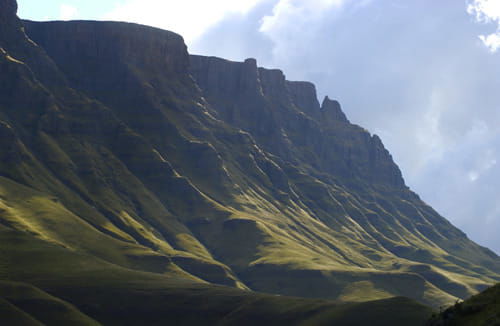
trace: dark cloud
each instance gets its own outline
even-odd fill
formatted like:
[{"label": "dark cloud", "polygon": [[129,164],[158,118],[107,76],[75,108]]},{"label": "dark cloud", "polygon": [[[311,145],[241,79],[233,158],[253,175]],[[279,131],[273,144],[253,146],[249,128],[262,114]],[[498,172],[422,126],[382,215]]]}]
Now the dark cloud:
[{"label": "dark cloud", "polygon": [[190,46],[192,52],[238,60],[255,56],[263,66],[276,67],[284,70],[289,79],[309,80],[315,83],[321,96],[327,94],[340,100],[345,111],[351,120],[380,135],[402,169],[407,182],[421,197],[468,234],[477,242],[500,252],[500,238],[494,232],[500,229],[500,206],[497,202],[497,189],[500,185],[500,94],[500,54],[492,54],[479,39],[478,35],[491,33],[491,26],[477,24],[467,12],[466,2],[451,0],[438,1],[424,0],[405,1],[389,0],[357,1],[351,0],[337,1],[319,0],[304,2],[289,0],[269,0],[256,7],[246,15],[230,16],[206,32],[201,40]]}]

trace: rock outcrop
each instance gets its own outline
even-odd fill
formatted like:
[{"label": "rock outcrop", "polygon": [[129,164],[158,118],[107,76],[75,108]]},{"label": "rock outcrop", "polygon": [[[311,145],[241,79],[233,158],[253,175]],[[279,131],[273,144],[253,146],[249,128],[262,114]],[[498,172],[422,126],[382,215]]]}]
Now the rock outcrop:
[{"label": "rock outcrop", "polygon": [[225,122],[251,133],[266,150],[284,160],[292,160],[298,157],[312,166],[319,168],[323,171],[333,173],[338,177],[350,179],[357,178],[364,181],[402,189],[406,189],[401,173],[378,137],[372,136],[365,130],[349,123],[338,102],[325,97],[320,108],[314,85],[306,82],[288,82],[281,70],[257,69],[253,59],[240,63],[209,57],[191,56],[191,71],[207,100]]},{"label": "rock outcrop", "polygon": [[328,125],[334,125],[336,121],[345,123],[349,123],[344,113],[341,109],[341,107],[338,101],[329,99],[326,95],[321,106],[322,116],[322,121]]},{"label": "rock outcrop", "polygon": [[320,106],[317,97],[316,88],[314,84],[309,82],[299,81],[287,81],[287,87],[290,93],[291,98],[293,103],[299,108],[299,110],[313,117],[317,117],[320,110]]}]

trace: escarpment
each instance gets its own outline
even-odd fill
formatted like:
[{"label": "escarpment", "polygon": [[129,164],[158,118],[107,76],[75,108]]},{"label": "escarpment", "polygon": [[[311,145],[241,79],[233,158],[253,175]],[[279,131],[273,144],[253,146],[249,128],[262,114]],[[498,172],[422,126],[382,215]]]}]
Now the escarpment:
[{"label": "escarpment", "polygon": [[368,183],[377,183],[396,188],[405,189],[404,181],[398,168],[377,136],[372,136],[365,130],[349,123],[338,102],[326,97],[320,107],[318,102],[314,85],[306,82],[291,82],[286,80],[284,74],[279,70],[271,70],[257,67],[252,58],[240,63],[210,57],[191,56],[191,72],[203,91],[205,97],[223,120],[251,133],[267,151],[291,162],[298,157],[305,163],[319,170],[332,173],[335,177],[357,178]]},{"label": "escarpment", "polygon": [[[2,0],[0,27],[0,137],[0,266],[9,281],[25,282],[75,302],[90,294],[81,286],[71,290],[71,280],[99,279],[128,288],[130,276],[134,288],[154,284],[164,289],[176,289],[180,298],[196,303],[197,291],[233,293],[243,305],[254,296],[253,291],[352,302],[406,296],[435,307],[463,298],[500,279],[500,259],[490,251],[475,244],[425,203],[405,185],[401,172],[379,137],[350,122],[338,102],[326,97],[320,106],[313,83],[288,81],[281,70],[260,68],[254,58],[239,62],[189,54],[181,36],[174,33],[136,24],[86,21],[40,23],[16,19],[14,2]],[[2,264],[2,255],[15,259],[17,255],[31,259],[34,267],[19,274],[14,264]],[[63,257],[71,264],[51,272],[40,257]],[[30,248],[6,246],[12,238]],[[92,317],[99,307],[82,305]],[[226,315],[238,307],[232,301]],[[34,246],[47,255],[35,255]],[[217,287],[213,284],[229,286],[240,290]]]}]

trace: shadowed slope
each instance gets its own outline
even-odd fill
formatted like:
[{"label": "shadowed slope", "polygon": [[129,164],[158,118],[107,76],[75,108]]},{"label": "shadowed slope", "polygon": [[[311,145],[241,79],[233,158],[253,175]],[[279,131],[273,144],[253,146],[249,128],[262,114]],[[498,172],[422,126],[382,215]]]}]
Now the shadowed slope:
[{"label": "shadowed slope", "polygon": [[[319,106],[313,85],[301,82],[288,82],[280,71],[257,68],[254,60],[238,63],[220,59],[195,56],[188,57],[181,39],[172,33],[133,24],[82,21],[78,22],[25,23],[29,35],[44,48],[68,79],[70,85],[105,104],[116,116],[150,145],[165,166],[151,165],[142,149],[146,143],[121,153],[121,145],[113,147],[112,152],[127,168],[163,205],[213,257],[231,268],[241,281],[254,290],[284,294],[350,300],[364,300],[406,295],[436,306],[471,294],[498,279],[499,264],[495,255],[471,242],[463,234],[430,208],[405,186],[399,170],[377,136],[372,136],[362,128],[349,123],[338,103],[327,98]],[[200,264],[183,264],[185,270],[194,273]],[[170,179],[177,174],[187,182],[182,186]],[[175,189],[184,189],[181,197]],[[191,205],[186,205],[186,198],[190,198]]]},{"label": "shadowed slope", "polygon": [[491,326],[500,324],[500,285],[496,285],[462,302],[458,302],[454,305],[443,311],[439,315],[435,315],[426,325],[431,326]]},{"label": "shadowed slope", "polygon": [[[347,321],[359,319],[359,309],[365,311],[364,322],[376,317],[387,324],[395,324],[401,320],[416,326],[430,316],[431,309],[408,299],[399,298],[374,303],[374,310],[366,309],[370,304],[345,304],[324,300],[312,300],[260,294],[227,287],[197,283],[182,277],[167,276],[130,270],[107,263],[101,260],[54,245],[17,231],[9,231],[0,226],[0,244],[4,251],[0,262],[10,261],[3,273],[10,281],[0,281],[0,311],[4,311],[9,315],[2,315],[1,321],[10,321],[36,325],[42,325],[36,321],[49,325],[57,324],[86,325],[162,325],[168,324],[183,325],[254,325],[258,323],[278,325],[300,324],[309,325],[313,323],[317,325],[329,324],[348,325]],[[379,312],[390,308],[396,313],[380,316]],[[16,283],[17,279],[33,284],[47,293],[26,284]]]},{"label": "shadowed slope", "polygon": [[[254,59],[241,64],[214,58],[189,57],[181,37],[170,32],[133,24],[104,22],[78,22],[24,23],[27,38],[8,1],[0,0],[2,15],[7,16],[0,23],[0,225],[12,232],[22,232],[38,245],[27,245],[25,254],[8,244],[17,242],[16,238],[6,238],[2,279],[27,282],[78,306],[84,313],[101,314],[98,308],[85,306],[78,298],[91,296],[86,287],[102,290],[103,299],[146,287],[178,288],[171,309],[179,309],[182,299],[199,304],[197,294],[187,288],[203,289],[199,298],[216,294],[217,300],[196,318],[221,318],[242,305],[251,315],[256,294],[206,285],[212,283],[285,295],[329,298],[344,301],[366,301],[404,295],[436,307],[472,293],[499,279],[499,257],[475,244],[424,203],[405,186],[400,172],[378,137],[349,122],[338,103],[327,98],[320,107],[311,83],[288,82],[280,71],[258,68]],[[30,261],[32,250],[44,258],[33,271],[13,271],[12,260]],[[225,307],[231,292],[238,296],[237,306]],[[302,306],[289,314],[296,317],[308,310]],[[278,310],[262,304],[267,314],[275,316]],[[70,267],[57,262],[68,258]],[[280,297],[263,296],[272,302]]]},{"label": "shadowed slope", "polygon": [[[212,58],[188,57],[181,38],[171,33],[132,24],[99,22],[59,22],[40,24],[26,22],[26,28],[31,37],[43,47],[68,79],[69,85],[106,105],[77,120],[83,126],[77,138],[87,139],[83,150],[72,140],[74,132],[60,134],[58,124],[64,125],[82,114],[72,110],[56,124],[45,128],[45,132],[78,168],[75,178],[70,170],[64,175],[52,168],[51,172],[75,189],[87,194],[88,200],[105,218],[140,244],[163,252],[186,271],[203,279],[224,284],[243,284],[220,277],[225,273],[255,290],[292,295],[357,300],[384,298],[396,295],[406,295],[435,306],[469,295],[497,279],[498,262],[496,256],[471,242],[407,189],[396,166],[378,138],[349,123],[335,101],[325,99],[321,107],[314,102],[315,94],[308,86],[287,82],[280,71],[257,68],[255,62],[234,63]],[[205,259],[205,264],[177,256],[179,250]],[[110,176],[121,169],[119,182],[107,183],[101,176]],[[230,267],[216,276],[206,263]],[[189,75],[188,64],[203,94]],[[159,234],[140,231],[142,226]],[[38,152],[49,148],[43,144]]]},{"label": "shadowed slope", "polygon": [[2,298],[0,300],[1,322],[11,326],[18,325],[51,325],[62,324],[80,326],[97,326],[101,324],[78,311],[75,307],[44,292],[32,286],[23,283],[7,282],[0,282],[0,294]]}]

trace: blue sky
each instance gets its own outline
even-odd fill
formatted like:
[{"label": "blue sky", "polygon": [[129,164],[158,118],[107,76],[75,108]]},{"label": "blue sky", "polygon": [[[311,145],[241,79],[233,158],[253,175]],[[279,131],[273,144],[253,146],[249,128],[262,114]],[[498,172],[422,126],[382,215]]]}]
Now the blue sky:
[{"label": "blue sky", "polygon": [[235,60],[255,57],[262,66],[282,69],[290,80],[309,80],[316,84],[320,96],[328,95],[339,100],[350,120],[379,135],[401,168],[407,184],[428,203],[479,243],[500,252],[500,202],[498,192],[500,185],[500,0],[211,0],[119,0],[115,1],[39,0],[19,0],[20,17],[38,20],[57,19],[98,19],[132,21],[171,30],[184,36],[191,53],[214,55]]}]

